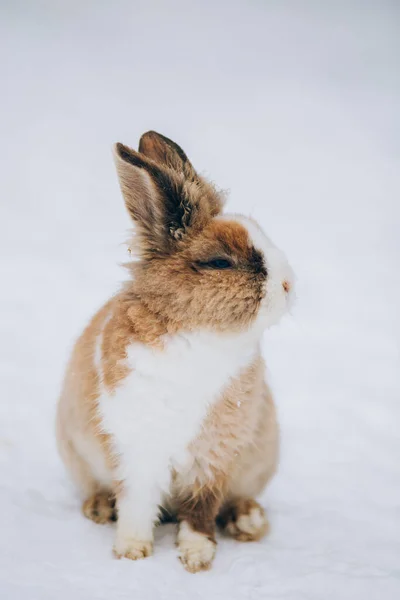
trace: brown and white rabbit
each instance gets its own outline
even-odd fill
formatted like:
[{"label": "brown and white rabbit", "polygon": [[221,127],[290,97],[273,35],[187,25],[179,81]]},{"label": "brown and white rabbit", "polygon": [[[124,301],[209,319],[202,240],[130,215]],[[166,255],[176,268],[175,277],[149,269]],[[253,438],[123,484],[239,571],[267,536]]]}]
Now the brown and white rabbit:
[{"label": "brown and white rabbit", "polygon": [[287,310],[292,293],[293,275],[284,254],[273,245],[255,221],[242,216],[222,214],[223,201],[212,185],[199,176],[180,147],[160,134],[149,132],[142,136],[138,152],[118,143],[115,148],[115,159],[122,192],[136,231],[134,241],[137,259],[128,265],[133,277],[94,317],[76,343],[68,368],[58,408],[57,434],[61,457],[84,498],[83,514],[98,523],[117,519],[114,555],[139,560],[152,554],[154,526],[162,513],[178,521],[177,541],[180,560],[191,573],[210,568],[216,550],[215,522],[239,541],[259,540],[268,530],[268,523],[263,508],[254,500],[276,470],[278,433],[273,400],[264,378],[264,363],[259,349],[263,329],[277,322]]}]

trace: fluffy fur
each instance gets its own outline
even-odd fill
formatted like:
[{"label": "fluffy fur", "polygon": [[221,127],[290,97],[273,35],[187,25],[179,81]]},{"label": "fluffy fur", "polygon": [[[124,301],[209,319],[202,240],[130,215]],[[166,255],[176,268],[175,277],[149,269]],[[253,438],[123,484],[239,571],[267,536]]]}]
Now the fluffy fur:
[{"label": "fluffy fur", "polygon": [[84,514],[98,523],[117,519],[114,555],[137,559],[152,554],[153,528],[161,513],[179,521],[178,543],[180,560],[189,572],[210,568],[215,552],[215,521],[238,540],[259,540],[269,527],[263,510],[252,498],[260,493],[276,469],[278,436],[273,401],[264,379],[264,364],[260,354],[260,339],[264,328],[277,322],[289,307],[294,277],[285,257],[264,234],[256,222],[241,216],[221,215],[223,202],[213,187],[196,173],[183,150],[169,139],[151,131],[140,138],[139,153],[118,143],[115,152],[117,169],[126,206],[136,226],[135,247],[138,259],[128,265],[132,276],[120,292],[96,314],[76,344],[67,371],[58,409],[57,434],[61,455],[82,496]]}]

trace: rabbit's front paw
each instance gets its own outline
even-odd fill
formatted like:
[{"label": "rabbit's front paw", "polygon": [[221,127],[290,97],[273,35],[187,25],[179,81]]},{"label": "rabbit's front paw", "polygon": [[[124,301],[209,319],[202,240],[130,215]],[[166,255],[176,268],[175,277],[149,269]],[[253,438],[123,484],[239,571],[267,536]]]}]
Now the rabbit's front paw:
[{"label": "rabbit's front paw", "polygon": [[210,569],[216,552],[216,542],[205,535],[192,529],[188,523],[181,522],[177,541],[179,552],[179,558],[186,570],[192,573]]},{"label": "rabbit's front paw", "polygon": [[105,491],[99,492],[86,499],[82,507],[83,514],[89,519],[97,523],[102,524],[110,522],[115,522],[117,519],[117,514],[115,498],[110,492]]},{"label": "rabbit's front paw", "polygon": [[124,538],[117,540],[114,546],[113,551],[114,554],[118,559],[124,557],[132,560],[136,560],[151,556],[153,552],[153,545],[152,541],[148,541],[138,540],[130,538]]}]

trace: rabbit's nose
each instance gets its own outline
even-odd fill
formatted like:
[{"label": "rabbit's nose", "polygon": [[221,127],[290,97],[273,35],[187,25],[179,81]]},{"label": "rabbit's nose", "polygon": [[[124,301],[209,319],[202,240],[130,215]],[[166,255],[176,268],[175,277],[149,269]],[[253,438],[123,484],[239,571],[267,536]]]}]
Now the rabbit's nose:
[{"label": "rabbit's nose", "polygon": [[288,293],[289,293],[291,287],[289,282],[286,280],[285,279],[282,283],[282,286],[285,292]]}]

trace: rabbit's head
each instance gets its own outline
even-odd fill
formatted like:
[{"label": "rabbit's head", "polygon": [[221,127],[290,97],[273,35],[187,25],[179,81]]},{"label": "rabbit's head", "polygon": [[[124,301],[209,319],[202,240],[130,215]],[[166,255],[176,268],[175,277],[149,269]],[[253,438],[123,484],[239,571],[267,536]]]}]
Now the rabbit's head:
[{"label": "rabbit's head", "polygon": [[169,329],[235,331],[254,326],[266,327],[277,322],[287,309],[293,292],[293,274],[284,254],[277,249],[254,220],[242,216],[222,214],[223,200],[211,184],[198,175],[182,149],[168,138],[154,132],[148,132],[141,137],[138,153],[119,142],[115,147],[115,159],[122,192],[129,213],[135,224],[135,249],[138,260],[131,265],[135,281],[135,292],[150,310],[169,325]]}]

